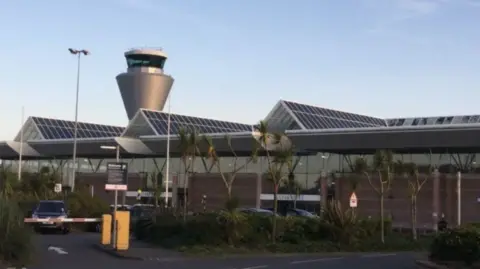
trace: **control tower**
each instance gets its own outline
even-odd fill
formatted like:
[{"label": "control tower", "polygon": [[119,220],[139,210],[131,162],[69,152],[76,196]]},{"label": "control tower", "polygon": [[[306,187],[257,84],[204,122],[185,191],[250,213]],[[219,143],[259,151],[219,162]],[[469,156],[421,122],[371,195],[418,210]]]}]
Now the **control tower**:
[{"label": "control tower", "polygon": [[161,111],[163,109],[174,81],[171,76],[164,74],[163,69],[168,56],[160,49],[133,49],[125,53],[128,68],[127,72],[119,74],[116,78],[117,82],[129,120],[131,120],[137,111],[142,108]]}]

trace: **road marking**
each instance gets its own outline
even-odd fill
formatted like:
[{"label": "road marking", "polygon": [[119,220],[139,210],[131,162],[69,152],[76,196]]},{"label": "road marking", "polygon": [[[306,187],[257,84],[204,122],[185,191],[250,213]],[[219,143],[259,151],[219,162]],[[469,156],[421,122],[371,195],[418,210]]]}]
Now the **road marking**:
[{"label": "road marking", "polygon": [[310,263],[317,262],[330,261],[343,259],[343,257],[335,257],[331,258],[324,258],[318,259],[302,260],[290,262],[290,264],[295,264]]},{"label": "road marking", "polygon": [[256,269],[265,268],[269,266],[267,265],[258,265],[260,266],[256,266],[241,268],[242,269]]},{"label": "road marking", "polygon": [[382,254],[378,253],[380,254],[371,254],[363,255],[360,257],[365,258],[372,258],[383,257],[394,256],[398,255],[396,253],[392,253]]},{"label": "road marking", "polygon": [[49,246],[48,249],[48,251],[54,251],[58,254],[61,255],[65,255],[69,253],[63,250],[63,249],[59,247]]}]

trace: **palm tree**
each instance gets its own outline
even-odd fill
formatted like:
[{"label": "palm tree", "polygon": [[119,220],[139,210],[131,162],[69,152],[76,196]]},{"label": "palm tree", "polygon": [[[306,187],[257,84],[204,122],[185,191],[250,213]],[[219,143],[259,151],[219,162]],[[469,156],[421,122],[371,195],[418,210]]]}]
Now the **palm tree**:
[{"label": "palm tree", "polygon": [[159,196],[160,198],[163,191],[163,171],[153,171],[146,177],[149,179],[152,192],[154,200],[155,207],[159,207]]},{"label": "palm tree", "polygon": [[272,217],[272,243],[275,243],[276,239],[277,222],[276,217],[278,209],[278,196],[277,198],[279,184],[284,180],[284,170],[292,161],[293,151],[290,142],[285,134],[279,133],[270,133],[266,122],[262,121],[256,126],[255,125],[256,131],[257,139],[261,146],[263,146],[266,157],[267,165],[267,179],[273,183],[274,190],[273,193],[274,213]]},{"label": "palm tree", "polygon": [[[232,187],[235,180],[237,174],[252,162],[256,162],[258,153],[259,147],[255,147],[252,151],[251,155],[245,162],[239,163],[239,157],[236,153],[232,145],[232,141],[230,135],[225,135],[225,139],[229,148],[230,154],[232,155],[231,162],[228,166],[232,169],[227,172],[223,171],[222,168],[221,158],[219,156],[211,138],[207,136],[203,136],[203,139],[206,143],[208,147],[207,155],[211,162],[211,166],[215,166],[223,181],[227,191],[227,205],[231,204],[232,196]],[[229,210],[233,210],[235,208],[228,208]]]},{"label": "palm tree", "polygon": [[301,186],[297,180],[296,182],[295,175],[295,171],[297,167],[300,163],[301,158],[297,157],[294,161],[291,161],[287,162],[288,175],[286,180],[284,181],[284,185],[287,189],[289,193],[294,195],[294,208],[296,208],[296,204],[298,197],[300,193]]},{"label": "palm tree", "polygon": [[180,142],[179,146],[181,154],[181,159],[184,165],[184,184],[183,189],[184,195],[183,200],[183,211],[184,219],[186,222],[187,210],[187,183],[190,176],[194,174],[194,165],[196,157],[200,155],[199,144],[200,140],[198,134],[195,130],[190,132],[185,131],[184,129],[180,129],[178,133]]}]

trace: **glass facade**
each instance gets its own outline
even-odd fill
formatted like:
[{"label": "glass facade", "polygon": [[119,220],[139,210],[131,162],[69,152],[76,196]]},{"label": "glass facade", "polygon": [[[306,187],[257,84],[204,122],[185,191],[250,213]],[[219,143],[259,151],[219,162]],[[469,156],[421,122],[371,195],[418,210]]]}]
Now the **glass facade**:
[{"label": "glass facade", "polygon": [[[316,155],[298,157],[300,160],[294,172],[295,178],[303,194],[317,194],[319,187],[319,179],[323,173],[330,175],[334,174],[351,173],[356,158],[361,157],[366,158],[371,164],[372,156],[348,155],[342,155],[330,153],[320,153]],[[480,158],[479,154],[446,154],[398,154],[394,155],[394,160],[400,160],[417,164],[420,170],[425,169],[431,164],[440,168],[440,172],[445,173],[454,173],[459,166],[463,171],[471,173],[480,173],[480,169],[477,169],[476,159]],[[33,172],[38,171],[41,167],[48,166],[53,171],[60,173],[62,178],[68,178],[72,167],[71,160],[42,160],[38,161],[23,161],[23,171],[29,171]],[[122,159],[122,161],[129,163],[129,172],[142,174],[162,171],[164,174],[165,170],[166,158],[143,159]],[[115,159],[78,159],[78,166],[77,171],[87,173],[105,173],[107,162],[115,162]],[[236,159],[236,167],[244,166],[238,173],[262,173],[266,172],[267,167],[266,158],[259,158],[256,163],[249,162],[246,166],[245,163],[249,161],[247,157],[240,157]],[[178,158],[170,158],[170,167],[171,177],[176,177],[180,185],[183,185],[184,176],[185,172],[183,162]],[[217,172],[216,166],[212,170],[210,160],[197,157],[194,162],[194,171],[198,173]],[[233,157],[222,157],[220,161],[221,170],[225,172],[231,171],[235,161]],[[18,161],[14,161],[5,160],[0,164],[11,169],[17,169]]]},{"label": "glass facade", "polygon": [[166,58],[161,56],[156,55],[138,54],[134,54],[126,56],[127,64],[128,68],[137,67],[152,67],[156,68],[163,69],[166,61]]}]

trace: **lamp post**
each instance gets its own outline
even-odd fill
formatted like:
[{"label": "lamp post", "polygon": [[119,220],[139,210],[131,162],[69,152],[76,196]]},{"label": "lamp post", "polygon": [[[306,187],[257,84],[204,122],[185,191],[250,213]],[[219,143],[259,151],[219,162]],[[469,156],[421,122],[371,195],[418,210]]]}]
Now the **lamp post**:
[{"label": "lamp post", "polygon": [[77,72],[76,93],[75,110],[74,133],[73,142],[72,165],[72,181],[71,190],[74,191],[76,172],[76,163],[77,145],[77,141],[78,119],[78,113],[79,93],[80,71],[81,56],[82,54],[86,56],[90,54],[89,51],[85,50],[86,49],[78,50],[70,48],[67,50],[72,54],[77,56]]},{"label": "lamp post", "polygon": [[24,112],[24,107],[22,107],[21,114],[21,121],[20,140],[20,150],[19,154],[18,173],[18,181],[21,181],[22,177],[22,162],[23,152],[24,134]]},{"label": "lamp post", "polygon": [[[171,95],[168,100],[168,110],[167,131],[167,139],[166,160],[166,167],[165,188],[165,208],[168,208],[168,204],[169,184],[170,162],[170,135],[171,115]],[[173,192],[172,194],[172,204],[173,202]]]}]

